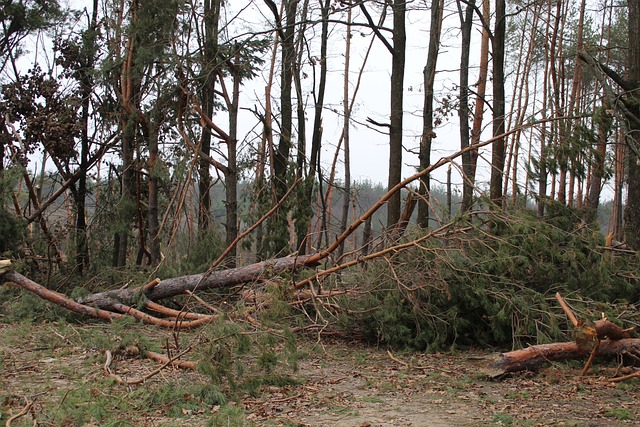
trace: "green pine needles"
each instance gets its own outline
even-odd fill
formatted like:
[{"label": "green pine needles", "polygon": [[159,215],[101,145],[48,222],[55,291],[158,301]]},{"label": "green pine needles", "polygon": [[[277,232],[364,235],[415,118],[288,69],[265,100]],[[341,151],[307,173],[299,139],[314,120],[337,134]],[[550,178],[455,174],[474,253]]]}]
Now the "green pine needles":
[{"label": "green pine needles", "polygon": [[[463,217],[461,225],[472,225],[472,231],[452,233],[445,237],[421,243],[413,249],[397,253],[393,257],[371,264],[356,276],[344,277],[346,287],[356,287],[362,291],[359,298],[345,297],[341,304],[347,309],[340,320],[343,327],[373,342],[394,347],[405,347],[434,351],[455,346],[517,346],[566,339],[567,321],[552,296],[558,291],[572,298],[577,306],[587,318],[599,318],[601,311],[610,311],[610,319],[615,320],[617,303],[621,307],[638,300],[640,289],[638,285],[639,260],[638,256],[609,250],[601,233],[579,222],[576,214],[564,207],[562,212],[552,210],[549,218],[539,219],[531,211],[521,211],[511,214],[496,212],[475,217],[473,221]],[[596,301],[612,308],[607,310],[594,303],[580,303],[576,300]]]}]

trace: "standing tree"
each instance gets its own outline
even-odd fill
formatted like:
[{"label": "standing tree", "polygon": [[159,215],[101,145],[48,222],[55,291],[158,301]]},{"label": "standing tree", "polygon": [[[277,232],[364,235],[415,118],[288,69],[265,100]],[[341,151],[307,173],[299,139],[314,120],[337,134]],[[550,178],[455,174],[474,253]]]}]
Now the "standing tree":
[{"label": "standing tree", "polygon": [[503,199],[502,188],[502,183],[505,161],[505,142],[504,137],[500,137],[505,133],[505,95],[504,68],[505,46],[506,24],[506,11],[505,0],[496,0],[495,5],[495,24],[492,42],[493,74],[492,78],[493,90],[493,136],[497,139],[493,142],[492,149],[492,153],[490,187],[490,197],[494,204],[501,207]]},{"label": "standing tree", "polygon": [[628,153],[628,184],[627,203],[624,213],[624,233],[626,242],[634,249],[640,249],[640,125],[640,3],[636,0],[627,0],[628,10],[628,82],[619,82],[627,86],[621,88],[628,91],[629,100],[625,103],[628,109],[627,116],[629,131],[627,135]]},{"label": "standing tree", "polygon": [[[423,71],[424,87],[423,124],[419,156],[420,166],[420,170],[424,170],[431,165],[431,150],[432,142],[435,137],[433,118],[434,111],[433,107],[435,78],[442,26],[444,0],[432,0],[431,5],[431,11],[430,34],[427,61]],[[421,179],[419,193],[422,197],[418,204],[418,223],[422,228],[427,228],[429,224],[429,217],[430,207],[428,202],[430,197],[430,178],[429,174],[425,174]]]},{"label": "standing tree", "polygon": [[[220,0],[205,0],[202,21],[202,38],[199,42],[202,54],[199,87],[200,101],[204,115],[209,118],[213,117],[216,99],[215,84],[217,75],[215,71],[219,68],[218,47],[218,31],[220,12]],[[206,234],[209,230],[211,219],[211,197],[210,193],[212,184],[209,161],[207,159],[211,154],[212,133],[207,124],[203,121],[200,145],[201,158],[199,164],[199,175],[198,188],[199,192],[198,219],[198,227],[201,237],[206,238]]]},{"label": "standing tree", "polygon": [[91,108],[91,98],[93,94],[95,85],[94,70],[98,53],[98,0],[93,0],[93,5],[87,28],[83,31],[78,40],[67,40],[58,45],[61,55],[56,58],[58,64],[62,66],[68,76],[76,80],[78,84],[81,102],[79,123],[81,127],[79,162],[79,175],[77,186],[72,185],[71,189],[76,207],[76,229],[75,233],[76,245],[76,267],[81,275],[89,263],[89,248],[88,244],[86,212],[85,204],[88,192],[87,187],[87,179],[89,171],[89,156],[92,143],[90,135],[90,129],[92,125]]},{"label": "standing tree", "polygon": [[[389,166],[388,189],[392,188],[401,181],[403,142],[403,97],[406,42],[405,18],[406,12],[406,0],[393,0],[392,6],[393,12],[393,34],[392,63],[390,93],[390,119],[389,142]],[[397,192],[388,200],[387,219],[387,229],[391,230],[400,220],[401,207],[401,192]]]},{"label": "standing tree", "polygon": [[[460,119],[460,139],[461,151],[469,146],[470,139],[469,116],[469,84],[468,80],[469,74],[469,59],[471,40],[471,34],[475,4],[475,0],[470,0],[467,4],[464,13],[461,4],[461,0],[457,0],[457,4],[461,27],[461,46],[459,100],[458,114]],[[471,151],[465,151],[462,156],[463,182],[463,188],[462,211],[467,211],[471,209],[474,183],[471,181],[472,171],[472,164]]]}]

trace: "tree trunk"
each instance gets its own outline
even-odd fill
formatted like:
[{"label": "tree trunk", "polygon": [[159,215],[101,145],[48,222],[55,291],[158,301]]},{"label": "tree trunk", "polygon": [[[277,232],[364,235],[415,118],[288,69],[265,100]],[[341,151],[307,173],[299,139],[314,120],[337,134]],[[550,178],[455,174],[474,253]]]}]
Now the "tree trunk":
[{"label": "tree trunk", "polygon": [[[504,79],[505,35],[506,31],[505,14],[505,0],[496,0],[494,37],[492,45],[493,49],[493,136],[496,137],[505,133],[505,94]],[[493,142],[492,153],[492,163],[490,185],[490,198],[496,206],[502,206],[503,197],[502,190],[502,182],[504,170],[505,158],[505,146],[504,137],[499,137]]]},{"label": "tree trunk", "polygon": [[[457,0],[457,3],[461,27],[461,45],[459,101],[458,113],[460,121],[459,125],[460,137],[460,147],[462,151],[469,146],[470,141],[468,93],[469,93],[469,61],[471,38],[471,34],[475,4],[475,0],[470,0],[467,4],[465,12],[463,14],[461,2]],[[473,194],[473,182],[471,181],[472,169],[471,151],[467,151],[462,155],[463,183],[463,193],[461,210],[464,212],[470,210],[472,206]]]},{"label": "tree trunk", "polygon": [[[205,0],[203,21],[204,25],[203,53],[201,67],[201,103],[203,112],[207,117],[212,118],[214,113],[215,97],[215,85],[218,49],[218,31],[220,11],[220,0]],[[208,126],[203,125],[200,146],[200,150],[203,155],[199,162],[198,201],[198,230],[201,236],[206,239],[206,234],[210,228],[211,218],[211,197],[210,192],[212,184],[209,162],[205,158],[211,154],[211,145],[212,135]]]},{"label": "tree trunk", "polygon": [[[240,62],[240,55],[238,50],[231,70],[233,82],[232,96],[230,105],[228,106],[229,114],[229,140],[227,146],[227,166],[225,179],[226,203],[225,201],[226,217],[226,245],[230,247],[238,235],[238,182],[237,149],[238,117],[241,76],[240,75],[240,67],[244,66]],[[234,245],[228,256],[225,265],[232,267],[236,266],[237,251]]]},{"label": "tree trunk", "polygon": [[[471,132],[471,144],[474,145],[480,142],[484,114],[486,86],[488,73],[489,53],[489,47],[490,33],[488,27],[483,27],[481,40],[480,61],[479,73],[476,94],[475,110],[473,116],[473,124]],[[471,165],[469,178],[470,182],[475,183],[475,178],[477,165],[478,151],[473,149],[470,161]],[[486,23],[490,23],[490,0],[483,0],[482,7],[483,18]]]},{"label": "tree trunk", "polygon": [[[424,86],[423,127],[419,154],[420,170],[426,169],[431,164],[431,147],[433,139],[436,137],[434,130],[433,119],[433,108],[435,76],[441,36],[444,0],[431,0],[431,12],[430,35],[427,61],[423,72]],[[430,197],[430,176],[427,174],[421,178],[420,182],[419,193],[422,197],[418,204],[418,225],[423,228],[427,228],[429,224],[430,207],[428,202]]]},{"label": "tree trunk", "polygon": [[[299,220],[297,237],[299,254],[305,254],[307,249],[306,235],[308,231],[313,215],[312,204],[314,189],[316,182],[316,174],[318,174],[319,182],[321,172],[320,163],[323,127],[322,123],[327,74],[327,56],[329,23],[328,22],[330,4],[330,0],[324,0],[321,4],[321,11],[322,21],[320,47],[320,73],[317,93],[314,98],[315,103],[314,108],[314,118],[310,154],[309,168],[304,187],[305,198],[303,215]],[[347,32],[349,35],[349,30],[347,27]]]},{"label": "tree trunk", "polygon": [[162,123],[161,110],[159,106],[155,106],[152,115],[152,119],[149,124],[148,141],[148,149],[149,153],[148,164],[148,210],[147,214],[149,247],[149,265],[153,267],[157,266],[161,262],[160,243],[160,232],[158,204],[158,172],[157,168],[159,151],[158,153],[158,147],[159,129]]},{"label": "tree trunk", "polygon": [[[636,120],[629,120],[630,131],[627,135],[628,179],[627,204],[624,211],[624,233],[626,242],[634,249],[640,249],[640,161],[637,151],[640,146],[639,126]],[[629,39],[628,62],[628,79],[631,86],[635,88],[640,87],[640,3],[636,0],[627,0],[628,8],[628,29]],[[632,101],[629,106],[630,111],[636,118],[640,116],[640,98],[637,89],[628,94]]]},{"label": "tree trunk", "polygon": [[[347,226],[351,192],[351,179],[350,170],[351,166],[350,159],[350,132],[349,83],[351,36],[351,9],[349,7],[347,21],[347,36],[345,50],[345,58],[343,88],[343,112],[344,116],[342,133],[344,150],[344,175],[345,179],[343,193],[343,207],[339,230],[339,235],[345,231]],[[341,258],[344,252],[344,241],[339,247],[335,259],[338,260]]]},{"label": "tree trunk", "polygon": [[[296,72],[295,67],[296,54],[294,40],[297,8],[298,0],[286,0],[285,5],[286,21],[283,27],[282,22],[277,23],[279,31],[282,37],[281,46],[281,81],[280,94],[281,114],[280,139],[274,157],[274,174],[272,180],[274,200],[280,200],[287,190],[288,182],[287,177],[289,168],[290,152],[293,145],[292,136],[292,121],[293,117],[292,94],[293,73]],[[264,238],[261,250],[261,256],[265,258],[271,255],[287,251],[289,241],[286,208],[281,208],[268,220],[268,237]]]},{"label": "tree trunk", "polygon": [[316,266],[316,262],[311,260],[315,255],[299,257],[285,257],[261,262],[237,268],[179,277],[162,280],[149,291],[141,287],[129,289],[120,289],[102,292],[78,299],[80,303],[104,309],[110,309],[114,302],[131,306],[136,304],[143,293],[146,299],[156,301],[184,294],[188,291],[200,291],[224,288],[255,281],[269,274],[277,274],[302,268]]},{"label": "tree trunk", "polygon": [[[119,228],[117,240],[118,244],[114,258],[116,267],[122,268],[126,266],[128,246],[129,229],[132,217],[134,218],[136,186],[135,182],[134,155],[137,129],[136,106],[139,95],[140,78],[134,70],[136,53],[138,48],[137,43],[137,34],[128,34],[127,46],[120,75],[120,98],[121,112],[120,125],[122,134],[121,139],[122,170],[121,177],[121,197],[118,208],[119,218]],[[137,22],[139,5],[137,0],[133,0],[130,7],[131,23]]]},{"label": "tree trunk", "polygon": [[[390,93],[390,136],[388,190],[392,188],[400,182],[402,173],[403,111],[403,94],[405,59],[406,35],[405,24],[406,0],[393,0],[393,48]],[[387,210],[387,229],[391,230],[400,219],[401,203],[401,193],[397,192],[389,199]]]}]

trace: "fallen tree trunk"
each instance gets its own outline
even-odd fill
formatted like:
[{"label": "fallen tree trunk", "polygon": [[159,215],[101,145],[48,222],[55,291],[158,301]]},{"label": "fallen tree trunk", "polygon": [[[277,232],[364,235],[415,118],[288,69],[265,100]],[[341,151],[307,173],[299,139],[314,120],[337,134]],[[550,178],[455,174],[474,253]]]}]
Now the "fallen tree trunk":
[{"label": "fallen tree trunk", "polygon": [[[500,354],[489,366],[488,375],[495,378],[507,373],[528,370],[537,370],[546,362],[567,360],[588,357],[591,352],[589,350],[581,349],[576,342],[568,342],[564,343],[556,343],[532,346],[524,349]],[[630,353],[640,354],[640,339],[636,338],[625,338],[627,339],[607,340],[602,340],[596,354],[597,357],[611,357],[625,352]]]},{"label": "fallen tree trunk", "polygon": [[311,267],[317,265],[317,261],[313,260],[314,255],[296,257],[287,257],[269,260],[245,266],[221,271],[213,271],[205,273],[166,279],[161,281],[153,286],[114,290],[93,294],[79,299],[78,302],[111,311],[117,302],[128,306],[135,305],[142,293],[148,300],[156,301],[198,290],[216,289],[229,287],[257,280],[262,277],[273,274],[278,274],[289,271],[293,271],[298,268]]}]

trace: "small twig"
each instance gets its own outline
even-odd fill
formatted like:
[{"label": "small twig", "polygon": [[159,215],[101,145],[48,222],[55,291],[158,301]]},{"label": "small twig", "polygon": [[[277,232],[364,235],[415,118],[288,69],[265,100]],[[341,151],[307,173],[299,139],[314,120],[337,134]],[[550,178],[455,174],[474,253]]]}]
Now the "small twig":
[{"label": "small twig", "polygon": [[26,404],[18,414],[12,416],[6,421],[5,426],[6,427],[10,427],[12,422],[28,413],[33,405],[33,401],[28,401],[25,397]]},{"label": "small twig", "polygon": [[106,360],[104,366],[104,370],[107,375],[112,378],[119,384],[124,384],[125,382],[122,378],[114,373],[113,372],[110,368],[113,358],[112,353],[109,349],[105,351]]},{"label": "small twig", "polygon": [[67,343],[68,345],[73,346],[73,342],[61,334],[51,327],[48,328],[57,336]]},{"label": "small twig", "polygon": [[619,382],[638,377],[640,377],[640,371],[638,371],[621,377],[620,377],[608,379],[608,381],[613,382]]},{"label": "small twig", "polygon": [[[394,356],[388,349],[387,353],[390,359],[395,362],[410,369],[427,370],[433,370],[433,367],[423,366],[416,366],[403,361]],[[449,372],[448,370],[444,369],[440,369],[440,370],[445,372]]]},{"label": "small twig", "polygon": [[146,351],[144,355],[148,358],[154,360],[164,363],[168,362],[173,366],[174,366],[186,369],[195,369],[198,362],[186,361],[182,361],[173,359],[159,353],[154,352],[150,351]]},{"label": "small twig", "polygon": [[187,353],[191,350],[191,345],[184,350],[166,361],[166,362],[156,369],[152,371],[148,374],[141,378],[134,380],[125,381],[125,385],[134,385],[142,383],[147,380],[161,372],[163,369],[172,364],[179,358]]},{"label": "small twig", "polygon": [[561,307],[574,326],[575,327],[577,327],[579,322],[572,311],[568,306],[559,292],[558,291],[555,295],[556,300],[558,301]]},{"label": "small twig", "polygon": [[30,410],[33,405],[34,402],[30,401],[28,401],[25,397],[26,404],[18,414],[14,415],[8,419],[5,425],[5,427],[10,427],[11,423],[15,420],[27,414]]},{"label": "small twig", "polygon": [[406,367],[411,367],[408,363],[396,358],[388,349],[387,352],[387,353],[390,359],[397,363],[402,365]]},{"label": "small twig", "polygon": [[296,400],[302,396],[304,394],[302,393],[295,395],[290,397],[278,399],[269,400],[269,403],[284,403],[289,401]]},{"label": "small twig", "polygon": [[584,367],[581,373],[581,376],[584,376],[590,367],[592,363],[592,362],[596,355],[600,346],[600,341],[598,340],[595,345],[591,353],[589,358]]},{"label": "small twig", "polygon": [[203,306],[209,310],[214,313],[217,313],[219,310],[215,307],[205,301],[198,296],[194,293],[189,290],[185,290],[185,293],[198,302]]},{"label": "small twig", "polygon": [[105,351],[106,359],[104,366],[104,371],[118,383],[128,385],[126,386],[140,384],[161,372],[165,368],[170,365],[178,366],[192,369],[195,368],[196,362],[179,362],[178,359],[190,351],[191,351],[191,345],[181,352],[170,358],[168,358],[160,354],[148,351],[144,355],[152,359],[159,360],[164,362],[161,366],[141,378],[133,380],[125,380],[111,370],[110,365],[113,359],[111,351],[107,350]]}]

